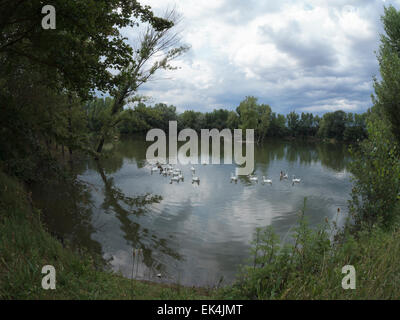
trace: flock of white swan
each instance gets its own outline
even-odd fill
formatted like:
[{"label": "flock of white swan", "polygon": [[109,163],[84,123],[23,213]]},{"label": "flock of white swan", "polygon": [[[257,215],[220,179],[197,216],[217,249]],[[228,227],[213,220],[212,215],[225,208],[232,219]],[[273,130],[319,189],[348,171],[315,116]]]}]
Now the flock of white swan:
[{"label": "flock of white swan", "polygon": [[[157,163],[151,167],[151,174],[157,172],[162,175],[166,177],[170,177],[170,185],[174,182],[178,183],[185,180],[181,169],[177,168],[170,164],[163,164]],[[191,174],[191,178],[192,184],[195,183],[200,184],[200,179],[195,173],[195,169],[192,165],[190,168]],[[267,178],[264,176],[262,176],[261,183],[264,184],[268,184],[272,185],[272,179]],[[230,178],[231,183],[233,182],[237,183],[239,177],[232,171]],[[258,177],[252,174],[247,176],[250,181],[253,182],[258,183]],[[292,177],[292,185],[300,183],[302,180],[294,175]],[[280,180],[288,180],[288,174],[282,171],[280,173]]]}]

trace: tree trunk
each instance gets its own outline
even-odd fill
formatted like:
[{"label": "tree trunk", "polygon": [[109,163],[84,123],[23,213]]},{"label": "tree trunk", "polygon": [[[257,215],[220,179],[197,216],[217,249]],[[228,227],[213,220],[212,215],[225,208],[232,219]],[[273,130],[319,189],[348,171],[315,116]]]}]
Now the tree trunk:
[{"label": "tree trunk", "polygon": [[[123,107],[124,102],[125,98],[128,96],[129,85],[125,85],[125,86],[118,95],[114,102],[113,108],[112,108],[110,116],[110,123],[115,115],[119,112],[120,112]],[[104,132],[102,135],[98,145],[96,149],[97,154],[98,154],[95,158],[97,161],[101,153],[105,140],[106,133],[108,132],[109,128],[106,127]],[[110,124],[106,124],[107,127]]]},{"label": "tree trunk", "polygon": [[68,113],[68,131],[69,135],[68,137],[69,143],[68,148],[70,157],[69,161],[72,161],[72,149],[71,145],[73,145],[72,138],[73,140],[72,123],[72,97],[70,93],[68,96],[69,101],[68,108],[69,112]]},{"label": "tree trunk", "polygon": [[96,151],[96,152],[100,154],[102,151],[102,150],[104,143],[105,139],[103,135],[102,138],[101,138],[97,148]]},{"label": "tree trunk", "polygon": [[45,142],[48,154],[50,155],[52,153],[50,151],[49,140],[45,138]]}]

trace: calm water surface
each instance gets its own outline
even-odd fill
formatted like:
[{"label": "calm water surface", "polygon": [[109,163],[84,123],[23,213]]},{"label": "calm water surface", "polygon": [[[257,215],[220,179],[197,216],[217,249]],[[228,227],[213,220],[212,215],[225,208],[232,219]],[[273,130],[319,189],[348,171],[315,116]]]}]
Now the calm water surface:
[{"label": "calm water surface", "polygon": [[[201,184],[191,184],[190,166],[179,166],[187,180],[180,183],[169,184],[169,178],[151,172],[145,160],[146,149],[149,144],[141,137],[123,140],[116,145],[113,155],[99,164],[89,159],[74,165],[74,169],[82,183],[74,186],[50,186],[38,188],[34,194],[35,202],[46,212],[46,219],[51,229],[63,237],[101,253],[110,263],[113,269],[129,277],[162,281],[173,281],[188,285],[214,285],[222,278],[225,283],[231,283],[240,265],[247,262],[251,241],[256,227],[273,226],[283,240],[289,239],[290,231],[297,221],[298,213],[307,197],[306,215],[311,225],[316,226],[323,223],[325,218],[336,219],[337,207],[345,215],[347,211],[347,202],[351,188],[350,175],[346,170],[346,165],[350,160],[346,146],[305,142],[267,141],[264,145],[255,147],[255,172],[259,178],[259,183],[252,183],[246,178],[239,178],[238,184],[230,183],[230,176],[236,165],[194,165]],[[133,248],[143,248],[143,253],[133,268]],[[274,180],[272,185],[260,184],[262,175]],[[280,181],[279,174],[281,170],[288,172],[290,180]],[[293,186],[290,181],[294,173],[302,182]]]}]

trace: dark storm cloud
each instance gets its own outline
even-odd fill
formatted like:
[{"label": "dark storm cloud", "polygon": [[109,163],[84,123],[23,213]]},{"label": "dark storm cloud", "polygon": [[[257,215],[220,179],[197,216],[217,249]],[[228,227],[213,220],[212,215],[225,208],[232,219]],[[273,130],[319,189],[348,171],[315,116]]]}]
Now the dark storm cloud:
[{"label": "dark storm cloud", "polygon": [[260,33],[268,42],[273,42],[277,48],[295,59],[305,68],[312,68],[322,66],[333,66],[337,61],[334,48],[330,44],[318,39],[311,41],[303,41],[301,38],[302,32],[301,27],[297,21],[290,21],[285,28],[280,29],[279,31],[275,31],[268,25],[266,25],[259,27]]}]

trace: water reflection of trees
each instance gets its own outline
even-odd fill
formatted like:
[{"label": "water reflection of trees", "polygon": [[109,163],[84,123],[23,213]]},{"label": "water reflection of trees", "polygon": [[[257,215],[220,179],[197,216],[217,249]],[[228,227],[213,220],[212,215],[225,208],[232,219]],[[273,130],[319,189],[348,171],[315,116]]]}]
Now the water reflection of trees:
[{"label": "water reflection of trees", "polygon": [[350,155],[348,151],[348,146],[343,144],[329,144],[325,144],[317,145],[318,155],[320,160],[323,165],[329,168],[333,169],[337,171],[342,171],[346,169],[351,160]]},{"label": "water reflection of trees", "polygon": [[[143,168],[146,163],[145,159],[147,147],[152,143],[150,142],[146,142],[144,136],[142,137],[124,137],[121,141],[115,142],[113,148],[110,152],[106,153],[102,160],[102,171],[106,174],[110,174],[114,173],[118,171],[123,167],[124,161],[129,160],[133,160],[139,168]],[[89,169],[96,171],[98,171],[98,163],[93,159],[89,159],[87,164]]]},{"label": "water reflection of trees", "polygon": [[67,179],[62,181],[54,181],[50,183],[37,185],[33,187],[33,199],[36,207],[42,210],[45,222],[49,229],[49,231],[62,241],[67,240],[74,247],[84,247],[98,254],[102,254],[101,245],[96,241],[92,239],[91,235],[97,230],[96,226],[92,224],[92,217],[93,201],[91,195],[91,187],[87,184],[80,181]]},{"label": "water reflection of trees", "polygon": [[265,144],[255,147],[255,161],[257,168],[266,173],[271,162],[277,160],[285,160],[290,163],[294,163],[297,162],[303,165],[311,165],[312,163],[321,162],[322,165],[327,167],[336,171],[343,171],[347,166],[350,160],[350,156],[348,150],[348,146],[344,144],[337,144],[316,142],[300,141],[286,141],[268,140]]},{"label": "water reflection of trees", "polygon": [[143,262],[148,269],[165,270],[165,267],[159,261],[155,261],[152,254],[153,250],[163,253],[171,257],[175,260],[182,260],[181,255],[172,249],[168,247],[168,242],[166,239],[158,238],[155,234],[151,234],[149,230],[143,227],[132,219],[134,217],[138,218],[148,210],[147,206],[151,204],[158,203],[163,199],[158,195],[146,194],[133,197],[128,197],[119,189],[114,184],[113,177],[107,177],[101,163],[97,162],[97,170],[101,177],[104,184],[104,200],[102,204],[102,209],[106,210],[112,210],[121,224],[121,229],[124,233],[124,238],[132,248],[139,248],[143,250]]},{"label": "water reflection of trees", "polygon": [[[350,158],[347,145],[339,143],[336,144],[302,140],[289,141],[273,139],[268,139],[263,145],[255,145],[255,163],[258,169],[267,173],[268,168],[270,163],[277,160],[285,160],[290,163],[298,162],[303,165],[309,165],[313,163],[319,162],[326,167],[338,171],[342,171],[346,168]],[[124,139],[117,143],[111,156],[103,160],[105,174],[110,174],[118,171],[123,165],[124,160],[133,160],[139,168],[143,167],[145,163],[146,148],[152,143],[145,141],[145,136]],[[223,162],[223,149],[224,145],[223,140],[221,140],[221,162]],[[97,171],[95,162],[90,166]],[[199,140],[199,147],[200,149],[201,140]],[[211,144],[210,146],[210,154],[211,152]]]},{"label": "water reflection of trees", "polygon": [[[105,164],[90,160],[86,161],[76,162],[72,168],[75,178],[57,181],[44,185],[38,185],[33,188],[33,198],[36,206],[43,211],[45,220],[51,232],[62,240],[68,240],[71,245],[77,247],[85,247],[90,251],[102,255],[102,245],[97,241],[93,239],[93,235],[103,227],[94,220],[93,210],[95,206],[93,199],[93,192],[97,187],[76,177],[90,169],[98,172],[104,185],[104,195],[100,209],[105,212],[110,210],[121,223],[121,230],[124,234],[124,238],[132,248],[141,248],[143,253],[143,263],[149,270],[165,271],[165,266],[153,258],[153,252],[160,252],[176,260],[183,259],[177,252],[170,248],[167,240],[158,237],[136,221],[148,211],[149,205],[160,202],[163,198],[159,195],[145,194],[128,197],[118,188],[114,184],[113,178],[106,175],[117,171],[122,167],[126,150],[121,142],[122,149],[117,149],[113,156],[104,160]],[[141,151],[136,151],[129,154],[139,162]],[[127,149],[132,150],[130,145]]]}]

